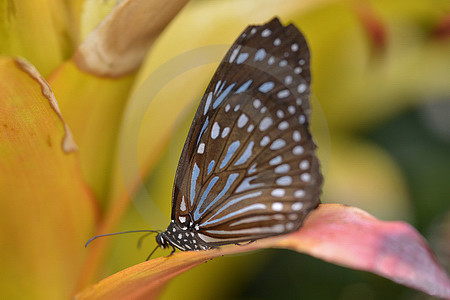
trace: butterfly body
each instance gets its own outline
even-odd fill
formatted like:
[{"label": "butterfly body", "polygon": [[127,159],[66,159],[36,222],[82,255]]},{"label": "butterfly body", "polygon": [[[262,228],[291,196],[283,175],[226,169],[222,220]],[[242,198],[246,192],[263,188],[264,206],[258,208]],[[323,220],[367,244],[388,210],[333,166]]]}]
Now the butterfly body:
[{"label": "butterfly body", "polygon": [[309,94],[311,77],[309,68],[310,56],[305,39],[294,25],[283,27],[276,18],[262,26],[249,26],[233,44],[221,63],[203,97],[195,116],[182,152],[175,178],[173,193],[171,222],[166,231],[157,235],[157,242],[164,248],[170,246],[183,250],[204,250],[224,245],[256,240],[297,230],[308,213],[318,206],[322,180],[313,140],[309,131]]},{"label": "butterfly body", "polygon": [[156,241],[162,248],[173,247],[177,248],[184,251],[197,250],[205,250],[209,249],[214,248],[206,243],[200,238],[196,228],[196,226],[182,227],[172,220],[165,232],[159,233],[156,237]]}]

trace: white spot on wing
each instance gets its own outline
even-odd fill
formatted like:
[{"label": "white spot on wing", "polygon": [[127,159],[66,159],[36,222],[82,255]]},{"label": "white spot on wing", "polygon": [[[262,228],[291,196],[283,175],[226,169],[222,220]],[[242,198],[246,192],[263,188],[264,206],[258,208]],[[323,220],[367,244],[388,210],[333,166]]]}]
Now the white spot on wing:
[{"label": "white spot on wing", "polygon": [[266,93],[274,88],[274,86],[275,86],[273,82],[269,81],[268,81],[264,83],[258,88],[260,92]]},{"label": "white spot on wing", "polygon": [[288,64],[286,60],[285,61],[284,59],[280,61],[279,64],[280,67],[284,67],[288,65],[286,64]]},{"label": "white spot on wing", "polygon": [[269,35],[273,32],[269,29],[266,29],[262,31],[261,35],[262,37],[266,37],[271,36]]},{"label": "white spot on wing", "polygon": [[303,205],[303,203],[301,202],[297,202],[293,204],[292,203],[291,209],[295,211],[298,211],[302,209]]},{"label": "white spot on wing", "polygon": [[236,47],[233,51],[230,57],[229,62],[232,63],[238,54],[242,46],[240,46],[240,45]]},{"label": "white spot on wing", "polygon": [[287,85],[291,84],[293,80],[292,78],[293,77],[289,75],[287,76],[286,76],[284,81],[286,85]]},{"label": "white spot on wing", "polygon": [[308,160],[304,160],[300,162],[299,167],[302,170],[306,170],[308,169],[310,165]]},{"label": "white spot on wing", "polygon": [[211,132],[211,137],[212,139],[216,139],[219,135],[220,131],[220,127],[218,123],[216,121],[213,125]]},{"label": "white spot on wing", "polygon": [[294,223],[290,222],[286,224],[286,229],[290,231],[290,230],[294,229]]},{"label": "white spot on wing", "polygon": [[225,127],[222,132],[221,137],[223,138],[227,136],[230,131],[230,128],[229,127]]},{"label": "white spot on wing", "polygon": [[198,147],[197,153],[199,154],[203,154],[204,153],[205,145],[204,143],[200,143]]},{"label": "white spot on wing", "polygon": [[276,114],[278,118],[283,118],[284,116],[284,112],[282,110],[278,110],[276,113]]},{"label": "white spot on wing", "polygon": [[298,145],[299,146],[295,146],[292,151],[294,155],[299,155],[304,153],[304,148],[302,146]]},{"label": "white spot on wing", "polygon": [[264,131],[270,127],[273,123],[273,121],[271,117],[266,117],[262,119],[259,125],[259,129],[262,131]]},{"label": "white spot on wing", "polygon": [[308,173],[305,173],[301,174],[301,180],[304,182],[309,182],[311,178],[311,175]]},{"label": "white spot on wing", "polygon": [[294,197],[297,198],[303,198],[305,195],[305,191],[301,189],[300,190],[296,190],[294,193]]},{"label": "white spot on wing", "polygon": [[271,210],[277,211],[278,211],[278,212],[283,210],[283,204],[280,202],[274,202],[271,207],[273,209]]},{"label": "white spot on wing", "polygon": [[257,52],[256,52],[254,57],[254,61],[262,61],[266,56],[266,52],[265,50],[261,48],[262,49],[257,50]]},{"label": "white spot on wing", "polygon": [[271,195],[275,197],[283,197],[285,194],[285,190],[280,188],[279,188],[272,190]]},{"label": "white spot on wing", "polygon": [[277,93],[277,97],[281,99],[288,97],[290,94],[289,90],[285,89],[283,90],[282,90]]},{"label": "white spot on wing", "polygon": [[269,165],[276,165],[282,162],[282,157],[283,156],[279,155],[273,158],[269,161]]},{"label": "white spot on wing", "polygon": [[213,95],[211,91],[208,95],[205,105],[204,111],[204,115],[206,114],[209,108],[212,98]]},{"label": "white spot on wing", "polygon": [[274,216],[273,214],[273,219],[277,220],[282,221],[286,218],[285,217],[283,214],[275,214]]},{"label": "white spot on wing", "polygon": [[184,194],[182,197],[182,200],[180,204],[180,210],[182,211],[186,211],[186,204]]},{"label": "white spot on wing", "polygon": [[273,150],[278,150],[282,148],[286,145],[286,142],[282,139],[280,138],[276,140],[271,144],[270,149]]},{"label": "white spot on wing", "polygon": [[292,177],[290,176],[285,176],[278,178],[276,181],[277,184],[283,186],[287,186],[292,184]]},{"label": "white spot on wing", "polygon": [[278,129],[281,130],[285,130],[289,127],[289,123],[287,121],[283,121],[279,124]]},{"label": "white spot on wing", "polygon": [[239,128],[240,128],[244,127],[247,123],[249,119],[248,118],[244,113],[242,114],[241,115],[238,120],[238,124],[237,124]]},{"label": "white spot on wing", "polygon": [[301,139],[301,135],[299,131],[295,130],[292,135],[293,139],[295,142],[299,142]]},{"label": "white spot on wing", "polygon": [[300,94],[301,93],[305,92],[307,87],[305,83],[302,83],[298,85],[297,90]]},{"label": "white spot on wing", "polygon": [[290,169],[290,165],[288,164],[283,164],[278,166],[277,166],[274,171],[276,174],[285,173],[289,171]]},{"label": "white spot on wing", "polygon": [[243,53],[239,54],[239,55],[236,62],[238,64],[240,64],[246,61],[249,56],[249,54],[247,53]]},{"label": "white spot on wing", "polygon": [[291,105],[289,107],[288,105],[288,110],[290,114],[294,114],[296,111],[295,107]]},{"label": "white spot on wing", "polygon": [[221,80],[219,80],[216,85],[215,89],[214,94],[217,94],[218,89],[221,83]]},{"label": "white spot on wing", "polygon": [[267,136],[265,136],[261,139],[260,144],[260,145],[264,147],[265,146],[270,142],[270,138]]},{"label": "white spot on wing", "polygon": [[306,120],[305,116],[304,115],[300,115],[298,119],[299,119],[299,123],[301,124],[304,124]]}]

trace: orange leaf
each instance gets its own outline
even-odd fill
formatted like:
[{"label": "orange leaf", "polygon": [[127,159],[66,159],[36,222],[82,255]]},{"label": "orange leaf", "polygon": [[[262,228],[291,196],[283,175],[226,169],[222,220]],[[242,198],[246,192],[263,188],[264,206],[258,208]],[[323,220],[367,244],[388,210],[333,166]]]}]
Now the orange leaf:
[{"label": "orange leaf", "polygon": [[120,299],[124,297],[131,299],[147,299],[157,297],[158,293],[171,278],[189,269],[206,261],[219,256],[270,247],[277,248],[286,248],[309,254],[327,261],[352,268],[372,272],[380,275],[399,283],[438,297],[450,297],[450,280],[439,264],[425,241],[415,229],[403,222],[386,222],[378,220],[362,210],[352,207],[335,204],[323,204],[309,215],[302,228],[295,232],[281,236],[257,241],[245,246],[229,246],[218,249],[207,251],[177,253],[169,257],[162,257],[130,267],[103,280],[78,294],[77,299]]}]

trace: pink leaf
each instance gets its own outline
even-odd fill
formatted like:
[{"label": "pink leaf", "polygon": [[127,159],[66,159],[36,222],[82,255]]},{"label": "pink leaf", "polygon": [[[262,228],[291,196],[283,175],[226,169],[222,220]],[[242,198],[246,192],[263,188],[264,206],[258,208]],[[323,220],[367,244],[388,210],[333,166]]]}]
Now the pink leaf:
[{"label": "pink leaf", "polygon": [[120,299],[124,297],[135,299],[155,298],[169,279],[203,262],[219,256],[269,247],[278,248],[286,248],[305,253],[333,263],[355,269],[368,271],[390,279],[396,282],[441,298],[450,298],[450,280],[445,272],[439,264],[423,237],[409,224],[402,222],[386,222],[378,220],[362,210],[352,207],[336,204],[323,204],[309,215],[302,228],[293,233],[277,237],[261,240],[245,246],[230,246],[208,251],[193,251],[177,253],[170,257],[162,257],[128,268],[109,277],[90,287],[77,295],[77,299]]}]

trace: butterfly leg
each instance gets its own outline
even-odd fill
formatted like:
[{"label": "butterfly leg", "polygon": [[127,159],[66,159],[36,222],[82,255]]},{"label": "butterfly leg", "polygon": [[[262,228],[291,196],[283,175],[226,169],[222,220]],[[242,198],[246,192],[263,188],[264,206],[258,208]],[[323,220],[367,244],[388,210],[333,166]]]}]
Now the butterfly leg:
[{"label": "butterfly leg", "polygon": [[172,250],[169,255],[165,256],[166,257],[170,257],[171,256],[175,253],[176,249],[176,248],[172,246]]},{"label": "butterfly leg", "polygon": [[146,260],[147,262],[158,248],[159,246],[160,245],[156,246],[154,250],[149,254]]}]

